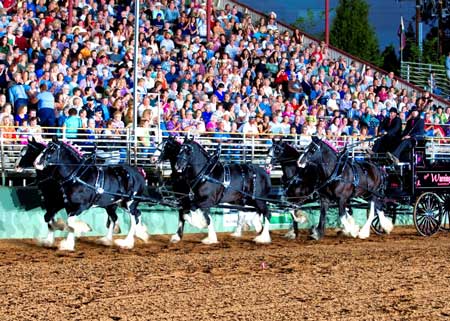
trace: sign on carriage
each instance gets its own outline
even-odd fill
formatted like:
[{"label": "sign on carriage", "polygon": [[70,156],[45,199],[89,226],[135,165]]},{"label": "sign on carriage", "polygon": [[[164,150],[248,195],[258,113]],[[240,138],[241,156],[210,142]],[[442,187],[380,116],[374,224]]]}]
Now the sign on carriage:
[{"label": "sign on carriage", "polygon": [[437,172],[418,172],[417,174],[416,187],[425,188],[433,188],[446,187],[450,186],[450,177],[447,173]]}]

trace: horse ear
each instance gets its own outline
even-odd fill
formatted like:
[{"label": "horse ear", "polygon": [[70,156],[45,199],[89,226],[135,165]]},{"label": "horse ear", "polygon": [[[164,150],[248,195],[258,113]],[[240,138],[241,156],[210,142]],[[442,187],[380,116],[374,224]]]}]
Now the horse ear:
[{"label": "horse ear", "polygon": [[312,136],[312,140],[315,144],[316,143],[320,142],[320,138],[317,136]]},{"label": "horse ear", "polygon": [[52,138],[52,142],[57,143],[58,142],[58,138],[57,135],[54,135]]}]

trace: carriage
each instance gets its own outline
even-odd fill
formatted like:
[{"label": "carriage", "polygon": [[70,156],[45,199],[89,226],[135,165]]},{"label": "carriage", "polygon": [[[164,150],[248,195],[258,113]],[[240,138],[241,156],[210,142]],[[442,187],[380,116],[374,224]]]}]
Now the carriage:
[{"label": "carriage", "polygon": [[[411,214],[411,206],[412,208],[413,222],[419,234],[425,236],[430,236],[438,232],[440,229],[450,231],[450,225],[449,217],[450,207],[450,162],[444,158],[439,158],[434,149],[434,145],[431,141],[429,144],[415,147],[410,151],[409,161],[396,164],[388,164],[382,159],[378,160],[379,164],[384,168],[388,176],[385,194],[386,213],[392,220],[395,224],[398,215],[405,214]],[[376,217],[372,225],[373,230],[378,234],[382,233],[379,223]]]}]

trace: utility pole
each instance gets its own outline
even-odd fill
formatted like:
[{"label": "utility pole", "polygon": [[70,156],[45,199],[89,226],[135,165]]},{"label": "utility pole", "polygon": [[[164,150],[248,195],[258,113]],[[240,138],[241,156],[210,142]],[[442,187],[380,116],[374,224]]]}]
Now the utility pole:
[{"label": "utility pole", "polygon": [[438,51],[439,57],[442,56],[443,52],[443,44],[444,40],[443,27],[444,27],[443,22],[443,2],[444,1],[440,0],[438,2]]},{"label": "utility pole", "polygon": [[329,45],[329,0],[325,0],[325,42],[328,47]]}]

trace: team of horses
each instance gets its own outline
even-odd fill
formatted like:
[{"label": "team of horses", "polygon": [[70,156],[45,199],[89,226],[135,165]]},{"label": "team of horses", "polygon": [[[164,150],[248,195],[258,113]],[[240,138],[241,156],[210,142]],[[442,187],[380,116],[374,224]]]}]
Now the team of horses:
[{"label": "team of horses", "polygon": [[[310,238],[318,240],[324,236],[326,216],[331,203],[337,205],[344,234],[354,237],[368,238],[372,221],[378,214],[380,224],[386,233],[390,233],[393,227],[392,222],[383,215],[383,203],[386,175],[379,167],[369,161],[356,161],[348,156],[346,149],[339,151],[325,140],[314,137],[305,150],[300,151],[288,142],[274,139],[267,155],[265,167],[246,163],[225,163],[220,160],[220,144],[217,151],[210,153],[193,138],[185,137],[183,141],[171,136],[164,139],[150,159],[155,163],[170,162],[171,176],[163,184],[171,186],[170,192],[177,200],[176,204],[179,214],[179,221],[176,233],[171,238],[171,242],[177,242],[182,239],[186,220],[195,226],[208,228],[208,235],[202,242],[210,245],[218,241],[210,211],[210,207],[230,206],[243,211],[250,211],[251,222],[254,226],[257,234],[253,241],[260,243],[271,243],[269,203],[292,209],[293,225],[287,236],[295,239],[298,235],[298,222],[305,222],[301,212],[302,205],[312,202],[320,202],[320,217],[318,226],[311,229]],[[161,190],[149,189],[146,183],[145,172],[136,167],[121,164],[113,165],[98,164],[92,156],[84,155],[77,147],[55,138],[46,144],[31,139],[23,149],[16,165],[17,169],[34,167],[37,172],[37,185],[41,191],[46,212],[44,218],[48,228],[48,236],[39,242],[44,246],[53,247],[55,242],[55,230],[59,229],[68,231],[67,237],[59,243],[59,249],[74,251],[76,238],[89,228],[76,217],[91,207],[103,207],[108,215],[107,234],[98,241],[104,245],[115,245],[128,249],[133,249],[135,236],[146,242],[149,237],[146,226],[142,222],[141,211],[137,208],[140,202],[163,203],[166,196]],[[352,198],[365,198],[370,204],[368,219],[361,229],[352,218],[351,202]],[[282,199],[275,199],[270,195],[271,189],[270,167],[280,164],[283,175],[281,179],[284,195]],[[113,234],[118,225],[116,211],[119,206],[129,214],[130,226],[126,238],[113,240]],[[66,224],[55,220],[55,214],[65,208],[68,218]],[[241,236],[243,220],[239,220],[234,236]]]}]

